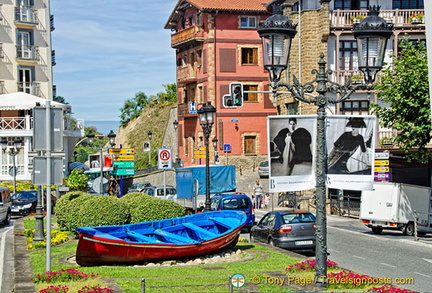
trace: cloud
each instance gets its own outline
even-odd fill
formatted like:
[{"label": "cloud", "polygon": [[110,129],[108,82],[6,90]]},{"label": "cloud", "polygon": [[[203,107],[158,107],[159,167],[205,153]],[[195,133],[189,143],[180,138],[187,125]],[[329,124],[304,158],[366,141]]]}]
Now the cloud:
[{"label": "cloud", "polygon": [[119,1],[109,0],[77,0],[66,3],[62,1],[51,1],[51,12],[55,17],[55,30],[52,34],[53,42],[53,48],[56,52],[56,65],[54,69],[54,83],[57,87],[57,95],[63,96],[72,106],[75,117],[90,120],[118,120],[119,110],[126,99],[133,98],[138,91],[142,91],[147,94],[152,95],[163,90],[162,84],[175,83],[175,50],[170,47],[170,31],[163,28],[176,2],[172,1],[154,1],[132,0]]}]

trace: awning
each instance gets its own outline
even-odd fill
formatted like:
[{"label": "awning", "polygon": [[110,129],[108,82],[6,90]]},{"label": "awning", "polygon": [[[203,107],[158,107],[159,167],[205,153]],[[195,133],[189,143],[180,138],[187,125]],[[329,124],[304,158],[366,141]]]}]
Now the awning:
[{"label": "awning", "polygon": [[[22,92],[16,92],[18,93],[13,93],[0,95],[0,110],[26,110],[31,109],[37,106],[45,106],[46,99],[29,94]],[[61,108],[69,111],[71,110],[71,106],[57,102],[51,101],[51,107]]]}]

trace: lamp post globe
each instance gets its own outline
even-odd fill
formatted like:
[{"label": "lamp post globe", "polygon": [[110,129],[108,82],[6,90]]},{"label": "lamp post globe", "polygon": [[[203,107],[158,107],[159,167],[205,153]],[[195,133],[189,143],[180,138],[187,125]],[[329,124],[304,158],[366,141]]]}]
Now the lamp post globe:
[{"label": "lamp post globe", "polygon": [[202,127],[204,135],[206,158],[205,162],[206,164],[206,192],[205,207],[205,211],[211,211],[210,190],[210,177],[209,154],[209,139],[213,124],[214,124],[216,113],[216,108],[209,102],[203,106],[197,111],[199,118],[200,124]]},{"label": "lamp post globe", "polygon": [[270,74],[270,78],[271,82],[277,82],[280,80],[281,74],[287,68],[289,61],[290,51],[292,40],[295,36],[297,32],[296,25],[292,25],[291,21],[283,13],[283,1],[274,1],[268,4],[267,9],[272,15],[263,22],[259,24],[258,32],[262,40],[263,55],[264,61],[264,68],[267,69]]},{"label": "lamp post globe", "polygon": [[393,24],[386,22],[383,18],[379,16],[379,12],[380,6],[370,6],[367,17],[363,19],[358,23],[354,24],[353,29],[354,37],[357,39],[359,70],[364,73],[366,84],[371,84],[375,81],[376,75],[383,67],[387,42],[392,34],[393,28]]}]

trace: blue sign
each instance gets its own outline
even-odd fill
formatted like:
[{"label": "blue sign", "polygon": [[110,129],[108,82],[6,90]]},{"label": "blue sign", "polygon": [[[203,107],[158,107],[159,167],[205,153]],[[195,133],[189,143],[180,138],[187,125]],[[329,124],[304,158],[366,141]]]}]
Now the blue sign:
[{"label": "blue sign", "polygon": [[231,150],[231,144],[224,144],[223,147],[223,151],[226,152],[230,152]]}]

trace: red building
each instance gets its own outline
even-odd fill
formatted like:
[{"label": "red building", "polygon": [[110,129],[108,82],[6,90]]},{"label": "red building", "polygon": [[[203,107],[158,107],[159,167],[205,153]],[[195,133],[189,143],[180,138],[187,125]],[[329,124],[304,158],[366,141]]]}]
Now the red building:
[{"label": "red building", "polygon": [[[263,69],[261,41],[257,32],[258,23],[269,16],[261,0],[235,0],[231,1],[213,0],[178,0],[164,28],[172,30],[171,44],[177,53],[178,119],[178,154],[186,166],[205,162],[193,154],[196,148],[204,146],[203,132],[198,119],[197,110],[209,101],[217,109],[216,118],[210,138],[218,138],[217,150],[221,157],[221,163],[226,164],[225,155],[229,155],[229,164],[246,164],[258,162],[266,158],[267,152],[267,116],[278,114],[269,95],[261,92],[268,91],[268,73]],[[241,82],[244,86],[244,107],[232,108],[224,108],[222,104],[223,96],[229,94],[229,85],[233,82]],[[231,144],[231,151],[225,154],[222,147],[227,144]]]}]

